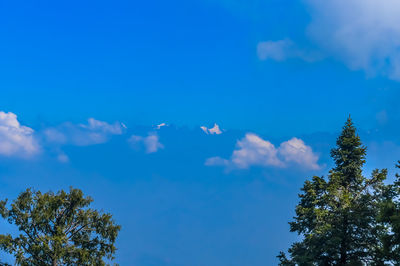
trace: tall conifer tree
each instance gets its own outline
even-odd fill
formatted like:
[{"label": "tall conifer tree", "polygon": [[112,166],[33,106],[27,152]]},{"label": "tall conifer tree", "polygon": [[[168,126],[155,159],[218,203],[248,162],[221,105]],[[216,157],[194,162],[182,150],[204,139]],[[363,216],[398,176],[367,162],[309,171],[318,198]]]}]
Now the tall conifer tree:
[{"label": "tall conifer tree", "polygon": [[302,236],[303,240],[293,244],[289,250],[290,260],[282,253],[278,256],[280,260],[280,265],[384,265],[380,238],[385,228],[379,226],[376,221],[377,216],[384,186],[383,182],[386,178],[387,170],[374,170],[371,178],[363,177],[362,168],[365,162],[366,148],[362,144],[350,116],[337,140],[337,146],[330,152],[336,166],[331,169],[327,178],[314,176],[311,181],[306,181],[300,195],[300,202],[296,208],[296,215],[293,222],[290,222],[290,230]]}]

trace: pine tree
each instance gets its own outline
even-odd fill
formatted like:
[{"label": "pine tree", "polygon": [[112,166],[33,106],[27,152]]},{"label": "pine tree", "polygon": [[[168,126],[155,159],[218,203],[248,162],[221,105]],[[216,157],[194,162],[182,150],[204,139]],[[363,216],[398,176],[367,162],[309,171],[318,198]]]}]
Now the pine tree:
[{"label": "pine tree", "polygon": [[311,181],[306,181],[300,195],[300,202],[296,208],[296,215],[293,222],[290,222],[290,232],[296,232],[302,236],[302,241],[293,244],[289,250],[290,260],[282,251],[278,257],[281,265],[384,265],[383,253],[380,239],[386,229],[376,222],[382,196],[385,186],[383,182],[386,178],[387,170],[374,170],[371,178],[363,177],[362,168],[365,162],[366,148],[362,144],[350,116],[337,140],[337,145],[330,153],[335,163],[335,167],[331,169],[327,178],[314,176]]},{"label": "pine tree", "polygon": [[[396,178],[393,184],[387,185],[387,186],[383,194],[383,199],[378,219],[378,221],[382,223],[384,227],[388,229],[382,239],[383,245],[383,252],[385,256],[385,259],[393,265],[400,265],[400,175],[396,173]],[[400,168],[400,160],[395,167]]]}]

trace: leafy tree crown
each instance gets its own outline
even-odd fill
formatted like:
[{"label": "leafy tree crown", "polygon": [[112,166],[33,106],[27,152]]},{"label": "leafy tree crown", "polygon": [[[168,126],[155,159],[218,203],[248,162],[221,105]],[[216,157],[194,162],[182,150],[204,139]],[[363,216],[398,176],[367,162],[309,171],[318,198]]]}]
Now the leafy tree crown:
[{"label": "leafy tree crown", "polygon": [[71,188],[69,193],[62,190],[55,194],[51,192],[43,193],[29,189],[20,194],[7,208],[7,200],[0,202],[0,213],[9,223],[18,226],[20,234],[14,237],[10,234],[0,235],[0,247],[15,256],[17,264],[22,265],[106,265],[105,259],[112,260],[116,250],[115,242],[121,226],[115,224],[110,214],[100,212],[89,207],[93,200],[89,197],[84,197],[81,190]]}]

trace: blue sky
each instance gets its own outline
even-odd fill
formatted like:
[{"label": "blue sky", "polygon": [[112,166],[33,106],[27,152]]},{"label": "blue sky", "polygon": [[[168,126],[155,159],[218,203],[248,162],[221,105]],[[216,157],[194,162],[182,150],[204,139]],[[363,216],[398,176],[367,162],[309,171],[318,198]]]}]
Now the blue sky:
[{"label": "blue sky", "polygon": [[[0,3],[0,190],[2,197],[14,198],[27,187],[54,191],[72,186],[80,188],[95,199],[95,206],[113,214],[123,228],[118,241],[117,261],[122,265],[275,265],[278,251],[287,249],[296,236],[288,232],[299,189],[306,178],[327,173],[332,164],[328,154],[346,118],[351,114],[368,149],[367,175],[373,168],[389,168],[392,177],[394,164],[400,157],[399,123],[400,41],[400,4],[395,0],[300,0],[286,1],[276,0],[112,1],[80,1],[56,2],[44,1],[4,1]],[[9,229],[8,225],[0,223],[0,230]]]}]

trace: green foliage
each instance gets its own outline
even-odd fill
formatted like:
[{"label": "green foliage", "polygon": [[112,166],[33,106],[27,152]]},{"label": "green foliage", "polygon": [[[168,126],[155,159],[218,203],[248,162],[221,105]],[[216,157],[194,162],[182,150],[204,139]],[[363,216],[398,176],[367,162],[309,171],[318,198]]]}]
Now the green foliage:
[{"label": "green foliage", "polygon": [[289,250],[290,258],[289,260],[283,252],[278,256],[281,265],[384,265],[385,252],[381,241],[387,233],[387,227],[381,225],[376,218],[379,214],[383,195],[388,192],[384,183],[387,173],[386,169],[373,171],[371,178],[363,177],[362,168],[365,162],[366,148],[363,146],[350,117],[337,140],[337,147],[330,152],[336,166],[329,172],[328,178],[314,176],[311,181],[306,181],[299,196],[300,202],[296,208],[296,215],[293,222],[290,222],[290,232],[296,232],[303,237],[302,241],[293,244]]},{"label": "green foliage", "polygon": [[[378,217],[379,222],[383,223],[384,226],[391,229],[384,236],[382,242],[383,249],[386,259],[394,265],[400,265],[400,198],[399,200],[400,192],[400,175],[396,173],[396,179],[394,183],[390,185],[388,185],[385,191],[383,201],[382,201],[380,213]],[[400,160],[395,167],[400,168]]]},{"label": "green foliage", "polygon": [[93,200],[89,197],[84,197],[81,190],[71,188],[69,193],[62,190],[56,194],[50,192],[43,194],[39,191],[28,189],[19,195],[17,199],[7,208],[7,201],[0,201],[0,213],[9,223],[17,226],[20,232],[18,236],[14,237],[10,234],[0,235],[0,247],[5,251],[14,255],[18,265],[106,265],[104,259],[112,260],[116,250],[114,244],[121,226],[115,224],[110,214],[104,214],[89,208],[89,206]]}]

